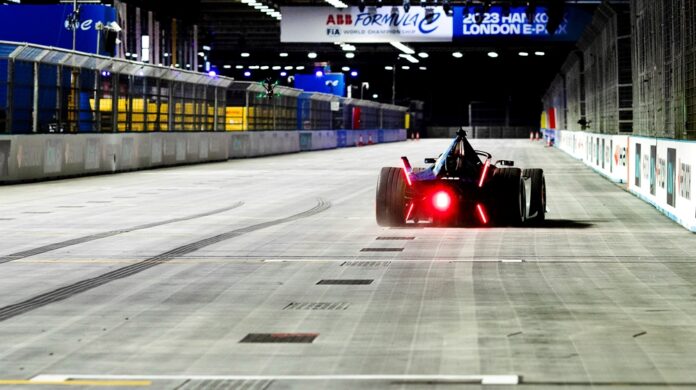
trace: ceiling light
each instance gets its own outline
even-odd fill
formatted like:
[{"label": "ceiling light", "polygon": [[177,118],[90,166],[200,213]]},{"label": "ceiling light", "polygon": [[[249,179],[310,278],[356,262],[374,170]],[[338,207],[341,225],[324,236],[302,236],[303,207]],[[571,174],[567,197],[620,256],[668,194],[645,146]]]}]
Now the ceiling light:
[{"label": "ceiling light", "polygon": [[283,77],[287,76],[287,72],[283,71],[281,73],[280,71],[280,76]]},{"label": "ceiling light", "polygon": [[251,76],[251,72],[249,71],[245,71],[244,74],[245,77],[249,77]]},{"label": "ceiling light", "polygon": [[347,52],[345,55],[346,58],[351,59],[355,57],[355,54],[352,52]]},{"label": "ceiling light", "polygon": [[493,51],[487,53],[488,57],[492,58],[496,58],[500,55],[497,52]]},{"label": "ceiling light", "polygon": [[410,68],[410,66],[407,66],[406,65],[402,66],[402,69],[405,70],[409,70]]},{"label": "ceiling light", "polygon": [[[230,65],[224,65],[223,68],[226,69],[231,69],[232,66]],[[198,66],[201,67],[201,65]]]},{"label": "ceiling light", "polygon": [[339,0],[325,0],[327,3],[337,8],[346,8],[349,6],[343,2]]},{"label": "ceiling light", "polygon": [[460,52],[453,52],[452,55],[453,57],[458,58],[462,58],[463,56],[464,55]]},{"label": "ceiling light", "polygon": [[260,67],[257,65],[252,65],[254,66],[249,66],[249,69],[252,70],[258,70]]},{"label": "ceiling light", "polygon": [[240,55],[245,58],[250,56],[251,55],[247,52],[242,52]]},{"label": "ceiling light", "polygon": [[413,63],[418,63],[419,61],[418,59],[411,55],[407,54],[399,54],[399,57],[404,58],[410,62]]},{"label": "ceiling light", "polygon": [[298,66],[294,69],[299,70],[304,70],[305,67],[303,66]]},{"label": "ceiling light", "polygon": [[312,59],[317,58],[317,53],[313,52],[309,52],[307,56],[308,56],[308,58]]},{"label": "ceiling light", "polygon": [[418,53],[418,55],[420,58],[428,58],[429,56],[429,54],[425,52],[422,52]]},{"label": "ceiling light", "polygon": [[261,66],[260,69],[263,70],[268,70],[269,68],[269,66]]},{"label": "ceiling light", "polygon": [[236,69],[240,69],[240,70],[244,68],[242,65],[236,65],[235,67]]},{"label": "ceiling light", "polygon": [[419,67],[420,70],[427,70],[427,67],[423,66]]},{"label": "ceiling light", "polygon": [[415,54],[415,50],[405,45],[400,42],[390,42],[391,45],[396,48],[407,54]]},{"label": "ceiling light", "polygon": [[353,77],[357,77],[358,76],[358,72],[354,70],[351,72],[351,76]]},{"label": "ceiling light", "polygon": [[378,99],[378,94],[373,94],[372,98],[373,96],[373,99]]},{"label": "ceiling light", "polygon": [[350,67],[346,66],[343,66],[345,67],[342,67],[342,71],[346,72],[350,71]]},{"label": "ceiling light", "polygon": [[280,55],[278,56],[283,57],[288,57],[288,53],[286,52],[282,52],[278,54]]},{"label": "ceiling light", "polygon": [[273,65],[272,70],[280,70],[281,68],[281,66],[274,66]]},{"label": "ceiling light", "polygon": [[293,68],[293,66],[285,66],[284,69],[287,70],[292,70]]},{"label": "ceiling light", "polygon": [[324,75],[323,71],[322,70],[318,70],[315,72],[315,76],[318,77],[323,77]]},{"label": "ceiling light", "polygon": [[523,52],[519,52],[518,55],[522,57],[526,57],[530,55],[529,54],[528,52],[521,51]]},{"label": "ceiling light", "polygon": [[383,69],[390,71],[394,69],[392,66],[385,66],[385,68]]},{"label": "ceiling light", "polygon": [[544,56],[545,54],[545,52],[541,51],[536,51],[534,54],[537,56]]}]

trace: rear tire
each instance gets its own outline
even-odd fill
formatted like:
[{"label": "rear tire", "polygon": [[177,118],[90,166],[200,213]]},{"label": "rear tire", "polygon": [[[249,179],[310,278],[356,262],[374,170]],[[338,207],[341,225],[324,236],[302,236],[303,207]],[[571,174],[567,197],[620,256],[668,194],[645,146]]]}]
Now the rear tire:
[{"label": "rear tire", "polygon": [[530,211],[530,215],[536,213],[538,214],[529,220],[535,223],[539,223],[545,221],[546,201],[546,197],[545,178],[542,169],[525,169],[522,176],[531,178],[531,190]]},{"label": "rear tire", "polygon": [[512,225],[517,226],[524,223],[526,214],[526,196],[521,169],[517,168],[497,168],[493,176],[494,184],[494,192],[496,208],[495,214],[498,222],[504,225]]},{"label": "rear tire", "polygon": [[386,227],[392,227],[401,226],[405,225],[406,211],[405,197],[406,185],[404,172],[401,168],[387,167],[382,167],[378,180],[376,194],[376,217],[378,225]]}]

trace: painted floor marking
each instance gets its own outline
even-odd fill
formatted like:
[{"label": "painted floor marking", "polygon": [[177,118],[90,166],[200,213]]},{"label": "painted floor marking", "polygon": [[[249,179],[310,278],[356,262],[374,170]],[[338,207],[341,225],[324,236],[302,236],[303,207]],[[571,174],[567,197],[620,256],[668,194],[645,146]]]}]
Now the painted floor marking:
[{"label": "painted floor marking", "polygon": [[262,381],[266,380],[281,381],[379,381],[428,382],[475,383],[486,385],[516,385],[520,383],[520,377],[516,375],[91,375],[78,374],[74,375],[38,375],[29,381],[36,384],[41,382],[64,383],[73,383],[78,380],[105,383],[99,381],[112,381],[116,383],[144,383],[150,381],[183,381],[187,380],[204,381],[237,381],[241,380],[250,381]]}]

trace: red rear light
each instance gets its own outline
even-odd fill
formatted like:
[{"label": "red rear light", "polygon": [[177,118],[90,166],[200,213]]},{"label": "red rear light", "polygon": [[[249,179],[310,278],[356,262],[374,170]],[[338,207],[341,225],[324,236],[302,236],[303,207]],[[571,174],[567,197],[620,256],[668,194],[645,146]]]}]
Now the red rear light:
[{"label": "red rear light", "polygon": [[484,168],[481,175],[479,183],[479,187],[482,187],[490,164],[489,160],[486,160]]},{"label": "red rear light", "polygon": [[402,159],[402,168],[407,182],[409,186],[412,186],[412,182],[410,176],[410,168],[407,164],[407,162]]},{"label": "red rear light", "polygon": [[433,205],[436,210],[443,212],[448,211],[452,203],[451,197],[449,193],[441,190],[436,192],[433,196]]},{"label": "red rear light", "polygon": [[479,213],[479,217],[481,218],[482,223],[487,224],[487,218],[485,213],[481,204],[477,204],[477,209]]},{"label": "red rear light", "polygon": [[409,221],[415,205],[415,203],[411,203],[408,210],[405,221]]}]

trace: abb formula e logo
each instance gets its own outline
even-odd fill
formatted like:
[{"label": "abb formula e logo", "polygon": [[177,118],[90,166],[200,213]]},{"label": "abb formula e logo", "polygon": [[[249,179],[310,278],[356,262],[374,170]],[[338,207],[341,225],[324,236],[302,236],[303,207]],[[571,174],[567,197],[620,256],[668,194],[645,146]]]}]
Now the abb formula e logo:
[{"label": "abb formula e logo", "polygon": [[353,24],[352,15],[350,14],[337,14],[335,15],[328,15],[326,23],[327,26],[338,25],[351,25]]}]

